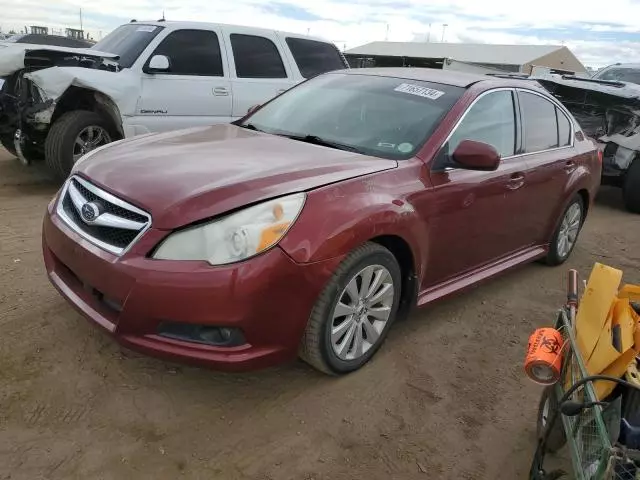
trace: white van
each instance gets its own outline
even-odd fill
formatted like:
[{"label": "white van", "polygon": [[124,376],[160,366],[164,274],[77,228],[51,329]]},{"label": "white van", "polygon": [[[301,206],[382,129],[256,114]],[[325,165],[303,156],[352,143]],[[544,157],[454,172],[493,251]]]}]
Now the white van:
[{"label": "white van", "polygon": [[266,101],[305,79],[328,71],[349,68],[347,63],[335,44],[303,35],[249,27],[193,22],[132,22],[119,27],[90,49],[83,49],[13,44],[0,49],[0,75],[5,81],[0,96],[0,142],[25,163],[44,158],[52,171],[59,178],[66,177],[77,159],[88,151],[115,140],[141,134],[232,121],[245,115],[250,107]]}]

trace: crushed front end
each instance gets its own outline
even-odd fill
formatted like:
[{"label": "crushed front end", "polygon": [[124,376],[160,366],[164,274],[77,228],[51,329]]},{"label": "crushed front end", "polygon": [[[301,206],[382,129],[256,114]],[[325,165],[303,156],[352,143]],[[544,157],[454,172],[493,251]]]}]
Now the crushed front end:
[{"label": "crushed front end", "polygon": [[640,151],[640,86],[628,83],[615,81],[604,81],[568,76],[548,75],[536,79],[570,110],[587,135],[596,140],[603,154],[603,164],[602,183],[622,187],[628,170]]},{"label": "crushed front end", "polygon": [[6,149],[17,156],[23,164],[28,164],[32,160],[44,157],[44,143],[54,109],[54,102],[45,98],[37,86],[25,76],[29,69],[23,69],[3,78],[4,82],[0,91],[0,141]]},{"label": "crushed front end", "polygon": [[0,46],[0,143],[24,163],[44,158],[44,144],[55,114],[56,98],[48,98],[43,89],[30,78],[33,73],[46,69],[72,67],[118,71],[118,64],[105,62],[105,54],[89,50],[20,44],[9,46]]}]

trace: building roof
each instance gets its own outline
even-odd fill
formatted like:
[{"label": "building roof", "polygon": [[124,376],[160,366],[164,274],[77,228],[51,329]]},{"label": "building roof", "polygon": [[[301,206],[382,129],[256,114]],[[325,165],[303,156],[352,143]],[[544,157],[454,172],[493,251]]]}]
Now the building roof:
[{"label": "building roof", "polygon": [[565,47],[556,45],[507,45],[485,44],[447,43],[423,42],[392,42],[378,41],[345,51],[345,55],[390,56],[401,57],[401,56],[421,58],[451,58],[458,61],[491,64],[523,65]]}]

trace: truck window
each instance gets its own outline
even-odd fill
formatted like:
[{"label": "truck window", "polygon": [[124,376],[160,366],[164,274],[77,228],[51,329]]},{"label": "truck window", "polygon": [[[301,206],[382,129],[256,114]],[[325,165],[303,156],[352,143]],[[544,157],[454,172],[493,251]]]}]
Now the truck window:
[{"label": "truck window", "polygon": [[266,38],[258,36],[239,34],[230,34],[237,78],[287,78],[287,76],[284,64],[276,46],[272,41]]},{"label": "truck window", "polygon": [[166,55],[170,61],[170,71],[164,73],[175,75],[206,76],[213,76],[220,77],[224,75],[219,42],[218,37],[215,32],[204,30],[189,30],[185,29],[172,32],[161,42],[152,55]]},{"label": "truck window", "polygon": [[302,76],[306,79],[330,71],[348,68],[344,60],[337,48],[332,44],[313,40],[297,38],[287,37],[286,42],[294,58]]}]

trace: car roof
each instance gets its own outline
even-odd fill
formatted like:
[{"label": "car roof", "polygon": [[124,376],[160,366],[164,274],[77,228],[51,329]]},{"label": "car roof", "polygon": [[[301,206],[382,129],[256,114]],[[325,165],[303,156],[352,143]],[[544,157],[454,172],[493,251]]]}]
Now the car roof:
[{"label": "car roof", "polygon": [[486,80],[490,78],[484,75],[453,71],[426,68],[392,67],[387,68],[357,68],[346,70],[341,70],[341,72],[352,75],[364,75],[390,77],[411,80],[426,81],[451,85],[466,88],[480,81]]},{"label": "car roof", "polygon": [[625,68],[640,69],[640,63],[615,63],[602,68],[600,71],[607,69],[614,68]]},{"label": "car roof", "polygon": [[426,68],[390,67],[388,68],[356,68],[337,71],[350,75],[362,75],[379,76],[409,80],[423,81],[466,88],[476,84],[480,84],[488,89],[491,88],[527,88],[537,90],[544,90],[538,82],[520,76],[498,75],[487,75],[449,70],[445,70]]},{"label": "car roof", "polygon": [[251,30],[256,32],[271,33],[275,32],[284,35],[297,38],[319,41],[325,43],[333,44],[334,42],[321,38],[297,33],[264,28],[231,24],[206,22],[188,21],[167,21],[163,20],[159,21],[147,21],[137,20],[129,23],[131,24],[152,25],[161,27],[184,28],[202,29],[203,28],[216,28],[223,27],[240,28],[246,30]]}]

